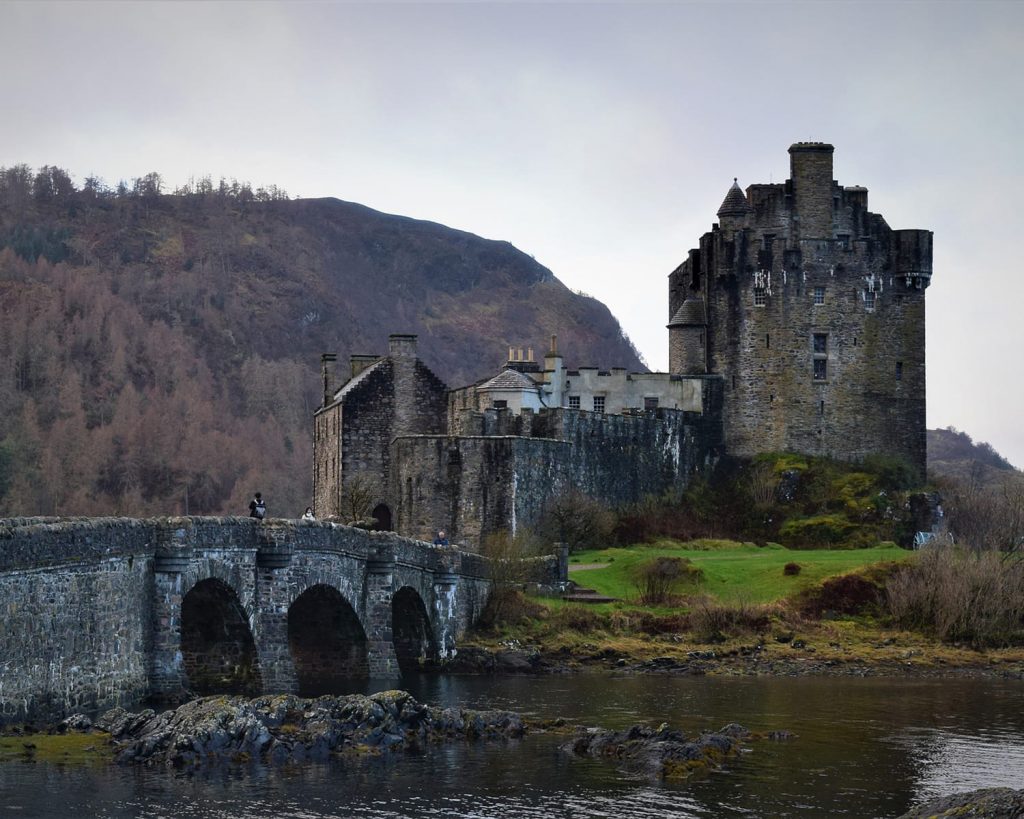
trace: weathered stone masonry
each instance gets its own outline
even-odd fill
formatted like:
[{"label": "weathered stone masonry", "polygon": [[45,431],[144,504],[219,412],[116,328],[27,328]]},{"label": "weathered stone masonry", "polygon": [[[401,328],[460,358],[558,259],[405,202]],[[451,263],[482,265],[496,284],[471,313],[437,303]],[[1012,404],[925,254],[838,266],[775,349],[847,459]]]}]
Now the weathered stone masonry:
[{"label": "weathered stone masonry", "polygon": [[924,474],[926,457],[925,370],[925,293],[932,276],[932,232],[925,230],[892,230],[881,215],[868,211],[868,189],[841,185],[833,179],[833,145],[801,142],[790,147],[791,178],[784,183],[750,185],[745,193],[734,183],[718,212],[719,221],[669,278],[670,371],[677,374],[714,373],[724,377],[724,444],[729,453],[748,457],[760,452],[787,450],[856,461],[877,453],[902,457]]},{"label": "weathered stone masonry", "polygon": [[403,628],[422,631],[434,655],[449,656],[458,638],[482,611],[488,589],[484,559],[452,549],[441,550],[389,533],[367,532],[326,523],[275,521],[259,524],[247,518],[175,518],[147,520],[109,519],[19,519],[0,522],[0,722],[33,718],[51,718],[76,709],[98,709],[139,700],[148,695],[177,695],[190,686],[182,652],[182,601],[198,584],[214,580],[238,602],[255,646],[260,691],[296,691],[296,669],[289,651],[288,620],[290,607],[303,593],[317,587],[332,590],[351,607],[366,636],[368,670],[374,674],[396,674],[399,669],[393,640],[393,597],[400,592],[424,614],[424,623]]}]

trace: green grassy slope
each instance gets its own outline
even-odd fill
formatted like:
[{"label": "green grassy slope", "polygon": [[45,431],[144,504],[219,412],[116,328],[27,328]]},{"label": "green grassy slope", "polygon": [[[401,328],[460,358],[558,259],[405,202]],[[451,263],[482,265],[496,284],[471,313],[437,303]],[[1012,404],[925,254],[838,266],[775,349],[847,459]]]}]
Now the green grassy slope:
[{"label": "green grassy slope", "polygon": [[[621,548],[586,551],[575,555],[570,566],[570,578],[577,583],[616,598],[629,600],[638,596],[632,578],[637,566],[656,556],[688,558],[704,572],[703,580],[695,590],[729,602],[767,603],[784,598],[829,576],[843,573],[878,562],[906,559],[911,553],[896,546],[854,550],[807,550],[793,551],[777,547],[760,547],[750,544],[719,542],[724,548],[705,549],[693,548],[694,544],[680,544],[676,548],[663,541],[664,546]],[[792,561],[802,566],[799,576],[783,575],[783,567]],[[606,568],[572,571],[573,564],[610,563]]]}]

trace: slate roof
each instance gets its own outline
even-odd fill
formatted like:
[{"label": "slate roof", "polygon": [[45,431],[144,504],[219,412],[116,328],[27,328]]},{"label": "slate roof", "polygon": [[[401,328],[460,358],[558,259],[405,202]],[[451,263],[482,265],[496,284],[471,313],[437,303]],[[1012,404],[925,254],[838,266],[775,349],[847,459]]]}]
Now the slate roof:
[{"label": "slate roof", "polygon": [[717,216],[739,216],[746,215],[750,210],[745,195],[739,186],[736,178],[734,178],[734,182],[717,212]]},{"label": "slate roof", "polygon": [[380,368],[386,359],[383,358],[370,365],[348,381],[337,390],[333,397],[332,404],[338,401],[344,397],[369,376],[370,373]]},{"label": "slate roof", "polygon": [[523,373],[510,369],[506,369],[498,375],[482,384],[477,388],[480,390],[536,390],[538,385],[535,381]]},{"label": "slate roof", "polygon": [[675,326],[703,326],[707,324],[704,299],[700,297],[690,296],[682,303],[667,326],[671,328]]}]

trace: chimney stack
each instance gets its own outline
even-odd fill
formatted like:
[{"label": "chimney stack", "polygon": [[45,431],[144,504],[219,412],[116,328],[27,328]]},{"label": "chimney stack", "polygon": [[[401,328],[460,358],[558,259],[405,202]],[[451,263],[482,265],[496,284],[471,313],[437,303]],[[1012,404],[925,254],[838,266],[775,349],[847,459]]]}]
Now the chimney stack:
[{"label": "chimney stack", "polygon": [[401,359],[415,359],[417,356],[417,335],[413,334],[391,334],[389,337],[389,353],[392,358]]},{"label": "chimney stack", "polygon": [[334,393],[334,366],[337,359],[337,355],[332,353],[324,353],[321,357],[321,362],[323,386],[323,406],[326,406],[332,402]]}]

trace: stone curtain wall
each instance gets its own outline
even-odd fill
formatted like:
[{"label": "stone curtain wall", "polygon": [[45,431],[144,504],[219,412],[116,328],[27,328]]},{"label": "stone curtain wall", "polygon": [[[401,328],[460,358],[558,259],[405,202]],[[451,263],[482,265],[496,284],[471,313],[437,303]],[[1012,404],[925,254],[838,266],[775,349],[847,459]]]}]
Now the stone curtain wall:
[{"label": "stone curtain wall", "polygon": [[[461,546],[475,551],[489,533],[536,526],[547,500],[573,488],[613,507],[686,486],[694,472],[705,467],[721,445],[721,379],[709,376],[701,380],[705,415],[664,409],[627,415],[609,415],[580,411],[551,409],[507,419],[517,435],[471,437],[413,436],[396,439],[393,445],[392,494],[401,496],[396,519],[399,532],[425,538],[438,529],[445,529]],[[499,423],[504,414],[494,412]]]},{"label": "stone curtain wall", "polygon": [[148,694],[175,696],[188,685],[180,640],[182,600],[195,585],[213,577],[233,592],[252,630],[263,691],[295,691],[297,678],[287,642],[289,607],[302,592],[320,584],[334,589],[352,606],[367,636],[369,669],[390,675],[399,671],[391,638],[391,597],[402,588],[412,589],[422,600],[438,652],[452,653],[459,637],[481,612],[489,589],[486,560],[385,533],[369,532],[322,522],[270,521],[261,525],[247,518],[175,518],[144,520],[0,520],[0,722],[33,718],[52,718],[73,709],[100,709],[137,700]]}]

